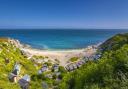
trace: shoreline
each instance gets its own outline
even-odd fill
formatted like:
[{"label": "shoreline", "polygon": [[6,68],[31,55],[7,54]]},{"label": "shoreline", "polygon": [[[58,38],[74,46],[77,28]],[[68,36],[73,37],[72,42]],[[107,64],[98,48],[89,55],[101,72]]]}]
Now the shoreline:
[{"label": "shoreline", "polygon": [[[81,48],[73,48],[69,49],[71,48],[67,49],[52,49],[48,48],[50,49],[37,48],[31,46],[31,45],[23,43],[21,43],[19,44],[23,46],[19,46],[21,47],[19,48],[30,49],[41,51],[48,51],[59,52],[63,52],[68,51],[66,52],[70,51],[74,51],[85,50],[87,48],[92,46],[93,47],[99,48],[97,47],[102,44],[104,41],[102,42],[100,42],[96,44],[92,44]],[[18,41],[20,42],[19,39]]]},{"label": "shoreline", "polygon": [[80,59],[86,57],[90,57],[94,55],[95,55],[96,52],[98,48],[101,43],[100,43],[96,45],[92,45],[85,47],[87,48],[75,49],[67,49],[63,50],[65,49],[59,50],[46,50],[33,48],[29,45],[20,43],[20,41],[18,40],[13,39],[9,39],[9,41],[13,44],[17,46],[15,47],[17,47],[26,54],[27,54],[28,58],[30,58],[35,55],[38,56],[47,56],[48,58],[48,60],[55,62],[56,58],[58,60],[60,65],[63,66],[64,66],[69,62],[72,57],[78,57]]},{"label": "shoreline", "polygon": [[97,50],[97,48],[93,48],[92,46],[88,46],[88,47],[82,49],[78,49],[70,50],[71,49],[67,50],[44,50],[29,48],[20,48],[20,49],[31,56],[28,57],[31,57],[35,55],[38,56],[47,56],[48,58],[48,60],[50,60],[54,62],[55,62],[56,58],[58,60],[60,65],[63,66],[64,66],[68,63],[71,58],[76,57],[81,58],[85,57],[89,57],[95,54]]}]

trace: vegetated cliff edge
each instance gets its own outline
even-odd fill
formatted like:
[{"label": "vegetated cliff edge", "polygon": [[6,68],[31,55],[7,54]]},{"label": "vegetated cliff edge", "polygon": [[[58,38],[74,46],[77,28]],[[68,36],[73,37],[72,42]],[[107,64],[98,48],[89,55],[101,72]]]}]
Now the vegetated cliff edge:
[{"label": "vegetated cliff edge", "polygon": [[[14,66],[16,62],[20,63],[22,67],[21,70],[21,76],[25,75],[23,74],[27,74],[31,75],[36,74],[36,69],[32,62],[33,61],[28,60],[22,53],[20,49],[18,48],[20,44],[19,45],[18,41],[14,40],[12,42],[12,38],[10,41],[10,38],[0,38],[0,88],[3,89],[9,89],[11,87],[13,89],[20,89],[19,85],[17,83],[15,84],[10,82],[8,78],[9,72],[10,74],[13,70]],[[16,44],[15,46],[13,43],[13,42]]]},{"label": "vegetated cliff edge", "polygon": [[107,40],[102,44],[101,45],[100,47],[102,50],[103,51],[116,50],[122,47],[123,45],[128,44],[128,33],[124,33],[126,34],[118,34],[112,37]]},{"label": "vegetated cliff edge", "polygon": [[[24,55],[23,51],[20,50],[20,47],[24,47],[24,45],[20,44],[21,43],[17,40],[8,38],[0,38],[0,76],[0,89],[10,89],[11,86],[11,89],[21,89],[20,85],[18,81],[23,78],[23,76],[27,74],[28,75],[30,76],[29,88],[32,89],[42,89],[43,83],[45,88],[46,86],[46,85],[51,88],[54,88],[52,87],[57,86],[56,83],[58,83],[58,80],[55,79],[58,78],[54,75],[60,74],[58,73],[61,72],[61,76],[57,76],[61,78],[62,78],[63,74],[65,74],[66,70],[61,66],[58,67],[58,68],[59,72],[55,73],[57,72],[52,70],[54,63],[53,66],[50,62],[46,62],[43,64],[36,63],[33,59],[29,59],[26,55]],[[11,72],[11,74],[15,74],[14,71],[15,65],[17,64],[21,66],[20,72],[17,77],[16,75],[16,81],[18,82],[13,82],[9,81],[10,76],[9,76]],[[38,73],[39,70],[42,69],[42,66],[46,66],[50,68],[51,70],[41,74]],[[40,58],[43,59],[47,57],[42,56],[33,56],[33,58],[40,59]],[[53,74],[52,75],[52,78],[49,78],[49,73]],[[24,83],[21,85],[27,86]],[[55,66],[54,69],[56,68]],[[14,80],[14,77],[13,78]]]},{"label": "vegetated cliff edge", "polygon": [[99,60],[93,61],[89,61],[82,67],[80,69],[66,75],[63,79],[63,80],[59,86],[58,89],[128,89],[128,33],[124,33],[126,34],[118,34],[109,39],[102,44],[101,43],[100,50],[101,54],[102,52],[102,56]]}]

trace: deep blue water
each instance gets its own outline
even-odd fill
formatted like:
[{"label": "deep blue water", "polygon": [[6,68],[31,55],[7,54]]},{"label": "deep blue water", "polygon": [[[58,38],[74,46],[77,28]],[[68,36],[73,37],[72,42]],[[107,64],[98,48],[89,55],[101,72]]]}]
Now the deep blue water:
[{"label": "deep blue water", "polygon": [[35,48],[48,49],[68,49],[81,48],[85,47],[89,45],[96,44],[100,42],[102,42],[114,35],[114,34],[128,32],[128,29],[127,31],[125,30],[106,30],[108,29],[104,30],[100,29],[101,30],[96,29],[92,30],[93,29],[87,30],[79,30],[81,29],[75,30],[67,29],[65,30],[63,29],[59,30],[59,29],[57,30],[53,29],[49,30],[51,29],[43,30],[45,29],[41,30],[42,29],[38,30],[36,29],[32,30],[28,29],[30,30],[20,29],[21,30],[17,29],[19,30],[0,30],[0,37],[9,37],[20,40],[22,42],[26,44],[28,44]]}]

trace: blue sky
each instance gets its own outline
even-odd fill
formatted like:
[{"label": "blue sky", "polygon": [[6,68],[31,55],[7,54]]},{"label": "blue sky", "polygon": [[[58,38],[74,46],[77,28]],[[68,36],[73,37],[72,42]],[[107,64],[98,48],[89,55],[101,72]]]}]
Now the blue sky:
[{"label": "blue sky", "polygon": [[128,28],[128,0],[0,0],[0,28],[106,28],[104,29],[111,28]]}]

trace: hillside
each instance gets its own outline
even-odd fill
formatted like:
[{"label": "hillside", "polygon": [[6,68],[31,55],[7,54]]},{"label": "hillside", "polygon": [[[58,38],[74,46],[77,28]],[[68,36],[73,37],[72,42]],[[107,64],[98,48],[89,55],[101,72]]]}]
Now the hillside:
[{"label": "hillside", "polygon": [[[56,79],[61,79],[64,75],[66,71],[62,66],[59,66],[51,63],[51,61],[45,62],[42,64],[43,63],[38,63],[38,60],[43,60],[48,58],[44,56],[35,56],[35,55],[30,58],[32,59],[29,59],[25,53],[18,48],[20,46],[21,46],[19,42],[16,40],[11,39],[11,40],[8,38],[0,38],[0,89],[10,89],[11,86],[11,89],[21,89],[20,87],[19,80],[23,78],[26,74],[28,78],[30,77],[29,83],[27,83],[29,88],[32,89],[42,89],[42,86],[51,88],[56,86],[59,82],[60,81]],[[26,86],[26,84],[22,84],[25,86]],[[25,89],[29,89],[27,88],[22,88]],[[14,77],[10,77],[11,75],[12,76]],[[41,69],[42,71],[42,72],[40,71]],[[11,82],[10,79],[10,78],[11,78]],[[42,66],[43,64],[43,68]],[[54,70],[53,68],[54,66]]]},{"label": "hillside", "polygon": [[128,33],[124,33],[126,34],[118,34],[114,36],[107,40],[102,44],[101,45],[100,47],[102,51],[107,51],[116,50],[122,47],[123,45],[128,44]]},{"label": "hillside", "polygon": [[35,67],[31,61],[27,59],[26,58],[22,53],[19,48],[15,47],[15,45],[12,45],[8,40],[8,38],[1,38],[0,41],[0,89],[10,89],[11,86],[11,89],[20,89],[19,85],[17,83],[13,83],[9,81],[8,77],[9,73],[11,73],[13,70],[13,68],[16,62],[20,63],[21,65],[21,71],[20,76],[22,76],[26,74],[31,75],[36,74],[36,72],[37,72]]},{"label": "hillside", "polygon": [[66,75],[63,80],[59,86],[59,89],[128,89],[128,34],[118,34],[113,37],[109,39],[101,45],[102,52],[102,56],[99,60],[93,61],[89,61],[81,68],[80,69]]},{"label": "hillside", "polygon": [[[53,64],[49,61],[44,63],[44,64],[40,64],[36,62],[37,60],[42,59],[47,59],[47,57],[39,56],[33,56],[32,59],[28,59],[27,57],[18,47],[19,42],[17,41],[13,43],[7,38],[1,38],[0,41],[0,89],[10,89],[11,86],[11,89],[21,89],[18,83],[18,80],[16,83],[9,80],[9,74],[12,73],[16,63],[20,64],[21,66],[21,70],[19,75],[21,79],[25,74],[29,75],[31,80],[30,81],[29,88],[32,89],[42,89],[43,85],[44,89],[48,88],[53,89],[128,89],[128,34],[117,34],[100,45],[98,53],[100,53],[103,55],[97,60],[88,60],[83,66],[78,69],[73,71],[74,72],[68,72],[61,66],[55,65]],[[49,70],[40,74],[37,73],[40,69],[42,65],[43,65],[45,68],[47,64],[48,69]],[[52,69],[56,67],[56,70]]]}]

